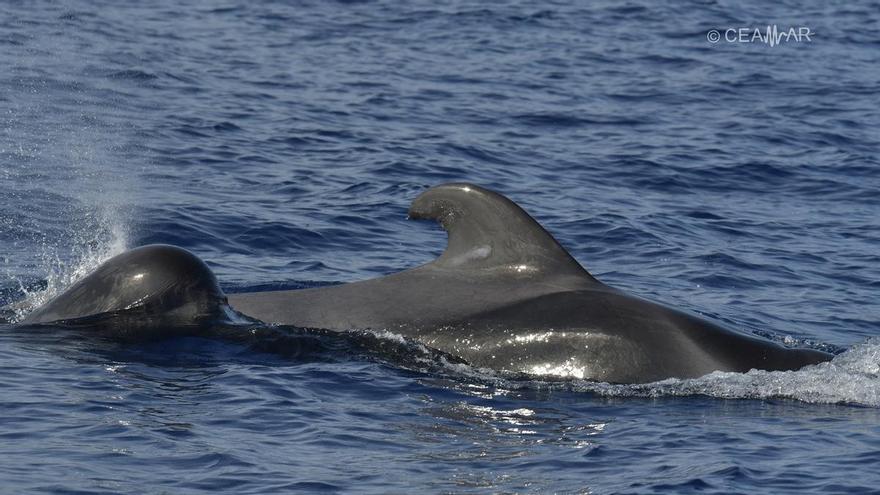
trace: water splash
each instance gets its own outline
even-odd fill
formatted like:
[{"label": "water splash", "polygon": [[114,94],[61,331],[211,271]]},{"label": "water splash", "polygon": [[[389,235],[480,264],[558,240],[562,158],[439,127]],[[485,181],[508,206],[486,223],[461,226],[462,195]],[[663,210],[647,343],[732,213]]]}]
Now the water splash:
[{"label": "water splash", "polygon": [[[59,86],[60,82],[47,77],[14,79],[21,94],[0,117],[0,187],[4,192],[0,205],[0,237],[5,247],[3,262],[5,273],[0,285],[5,294],[0,304],[0,321],[16,322],[110,257],[123,251],[128,243],[129,208],[136,183],[131,174],[121,167],[119,156],[121,135],[125,129],[101,120],[99,114],[83,110],[78,99],[71,100],[69,92],[83,98],[86,90]],[[4,308],[2,303],[16,301]]]},{"label": "water splash", "polygon": [[614,397],[650,397],[702,395],[727,399],[792,399],[808,403],[831,404],[847,404],[880,407],[880,339],[874,338],[853,347],[830,361],[806,367],[796,371],[774,371],[752,370],[746,373],[717,372],[695,379],[669,379],[653,383],[634,385],[617,385],[583,382],[577,384],[574,389]]},{"label": "water splash", "polygon": [[29,286],[20,279],[10,275],[18,284],[23,298],[8,307],[11,314],[8,321],[15,324],[32,311],[45,303],[112,257],[126,251],[128,244],[128,231],[122,224],[106,218],[101,224],[102,228],[97,230],[83,230],[73,233],[73,252],[63,257],[56,248],[49,244],[43,244],[40,266],[47,272],[44,284],[35,287]]},{"label": "water splash", "polygon": [[[594,393],[606,397],[679,397],[700,395],[724,399],[790,399],[808,403],[825,404],[845,404],[880,407],[880,339],[871,339],[848,350],[830,361],[806,367],[796,371],[775,371],[753,370],[745,373],[725,372],[716,372],[694,379],[669,379],[651,383],[630,385],[575,381],[562,386],[573,391]],[[560,384],[533,382],[533,386],[554,388]]]},{"label": "water splash", "polygon": [[[716,372],[694,379],[670,379],[644,384],[614,384],[575,379],[567,375],[506,373],[444,360],[444,356],[439,357],[441,362],[434,364],[447,374],[473,382],[488,384],[501,389],[513,390],[522,389],[561,390],[595,394],[607,397],[646,397],[651,398],[695,396],[699,395],[725,399],[789,399],[818,404],[844,404],[880,407],[880,338],[872,338],[836,356],[832,360],[795,371],[775,371],[753,370],[746,373]],[[425,358],[430,357],[422,344],[388,332],[373,334],[377,337],[408,345],[410,351]]]}]

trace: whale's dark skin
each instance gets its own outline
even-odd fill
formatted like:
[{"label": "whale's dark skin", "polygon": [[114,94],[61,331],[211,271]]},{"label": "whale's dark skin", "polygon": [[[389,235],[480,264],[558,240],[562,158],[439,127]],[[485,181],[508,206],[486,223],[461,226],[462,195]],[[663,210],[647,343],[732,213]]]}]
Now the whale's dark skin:
[{"label": "whale's dark skin", "polygon": [[226,298],[210,268],[195,255],[181,248],[168,245],[149,245],[130,250],[112,258],[23,319],[20,323],[27,325],[62,322],[80,324],[96,323],[132,335],[144,336],[152,332],[178,331],[182,328],[192,328],[211,324],[225,315],[228,310]]},{"label": "whale's dark skin", "polygon": [[194,255],[177,247],[157,245],[138,248],[113,258],[26,318],[24,324],[76,320],[97,315],[127,315],[126,321],[142,317],[148,326],[179,326],[215,319],[231,308],[262,322],[341,331],[356,329],[386,330],[406,336],[477,366],[506,371],[564,375],[615,383],[641,383],[670,378],[693,378],[715,371],[792,370],[831,359],[832,355],[811,349],[788,349],[766,340],[732,331],[692,315],[624,293],[596,280],[548,233],[515,203],[496,193],[470,184],[446,184],[426,190],[413,203],[408,214],[413,219],[436,219],[450,235],[447,250],[431,263],[381,278],[322,288],[224,295],[208,267]]},{"label": "whale's dark skin", "polygon": [[791,370],[831,359],[831,355],[816,350],[787,348],[759,338],[734,332],[689,314],[624,293],[597,281],[548,233],[515,203],[496,193],[470,184],[448,184],[431,188],[415,199],[409,211],[410,218],[437,220],[449,234],[448,248],[438,259],[425,265],[376,279],[322,288],[229,295],[229,302],[237,311],[266,322],[340,330],[355,328],[385,329],[404,335],[482,367],[517,372],[560,374],[616,383],[648,382],[672,377],[683,378],[698,377],[714,371]]}]

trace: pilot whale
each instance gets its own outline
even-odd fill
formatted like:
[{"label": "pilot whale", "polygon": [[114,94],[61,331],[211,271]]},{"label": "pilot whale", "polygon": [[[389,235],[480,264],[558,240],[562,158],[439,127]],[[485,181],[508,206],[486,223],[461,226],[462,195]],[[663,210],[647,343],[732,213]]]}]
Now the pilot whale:
[{"label": "pilot whale", "polygon": [[57,323],[108,326],[122,336],[151,336],[158,333],[177,332],[184,328],[196,328],[210,325],[231,314],[226,298],[215,276],[206,263],[185,249],[168,245],[148,245],[129,250],[106,261],[92,272],[73,284],[60,294],[29,314],[19,324],[26,325]]},{"label": "pilot whale", "polygon": [[788,348],[755,336],[743,334],[698,317],[615,289],[594,278],[545,230],[514,202],[495,192],[472,184],[454,183],[433,187],[416,197],[409,210],[409,218],[435,220],[448,232],[448,245],[442,255],[430,263],[379,278],[333,286],[298,290],[224,294],[207,266],[192,253],[172,246],[145,246],[117,256],[23,320],[27,323],[43,323],[117,312],[147,316],[158,325],[202,321],[231,310],[266,323],[344,331],[354,329],[385,330],[405,336],[482,368],[542,375],[561,375],[614,383],[642,383],[671,378],[695,378],[715,371],[792,370],[831,359],[831,355],[817,350]]}]

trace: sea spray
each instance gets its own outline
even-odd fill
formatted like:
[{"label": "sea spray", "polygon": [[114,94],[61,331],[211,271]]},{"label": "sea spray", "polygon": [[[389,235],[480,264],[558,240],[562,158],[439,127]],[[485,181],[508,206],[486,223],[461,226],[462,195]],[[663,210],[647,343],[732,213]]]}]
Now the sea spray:
[{"label": "sea spray", "polygon": [[117,101],[106,97],[106,89],[88,84],[69,84],[68,77],[84,70],[71,44],[63,36],[40,36],[28,40],[28,53],[47,57],[55,69],[50,74],[25,56],[10,72],[9,89],[16,97],[8,100],[0,117],[0,239],[3,247],[3,264],[0,283],[0,307],[8,303],[0,318],[15,322],[112,256],[123,251],[129,244],[130,206],[136,203],[137,180],[130,169],[143,164],[124,150],[131,124],[117,122],[113,117]]},{"label": "sea spray", "polygon": [[34,309],[40,306],[72,284],[92,271],[105,261],[112,257],[125,251],[128,245],[128,234],[126,226],[110,216],[99,215],[96,223],[71,233],[69,242],[63,243],[71,247],[65,252],[59,252],[57,244],[42,243],[43,252],[39,255],[40,267],[45,273],[45,279],[36,284],[29,284],[19,278],[13,278],[18,283],[22,298],[9,307],[13,315],[8,319],[13,323],[19,321]]}]

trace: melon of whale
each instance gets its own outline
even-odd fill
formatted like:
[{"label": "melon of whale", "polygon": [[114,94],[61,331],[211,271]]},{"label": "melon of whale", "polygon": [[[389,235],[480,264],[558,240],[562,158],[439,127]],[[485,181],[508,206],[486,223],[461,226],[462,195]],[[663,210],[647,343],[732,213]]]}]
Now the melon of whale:
[{"label": "melon of whale", "polygon": [[114,333],[118,337],[151,337],[209,326],[231,315],[225,296],[214,274],[204,261],[188,251],[175,246],[156,244],[131,249],[106,261],[90,273],[67,288],[61,293],[33,311],[20,321],[21,325],[60,323],[70,325],[100,327]]},{"label": "melon of whale", "polygon": [[322,288],[244,293],[225,295],[207,265],[190,252],[174,246],[147,245],[114,257],[27,317],[23,324],[98,320],[123,332],[135,326],[140,332],[196,326],[210,328],[210,322],[236,312],[267,323],[342,331],[357,329],[385,330],[402,335],[480,367],[542,375],[561,375],[614,383],[643,383],[669,378],[692,378],[716,371],[791,370],[831,359],[830,354],[810,349],[791,349],[752,335],[742,334],[696,316],[610,288],[590,275],[561,245],[519,206],[498,193],[471,184],[455,183],[432,187],[417,197],[409,209],[409,218],[437,220],[448,233],[448,246],[434,262],[379,278]]}]

